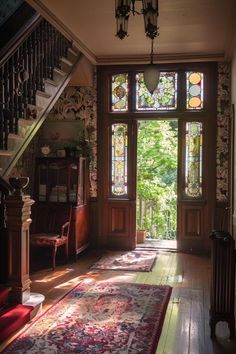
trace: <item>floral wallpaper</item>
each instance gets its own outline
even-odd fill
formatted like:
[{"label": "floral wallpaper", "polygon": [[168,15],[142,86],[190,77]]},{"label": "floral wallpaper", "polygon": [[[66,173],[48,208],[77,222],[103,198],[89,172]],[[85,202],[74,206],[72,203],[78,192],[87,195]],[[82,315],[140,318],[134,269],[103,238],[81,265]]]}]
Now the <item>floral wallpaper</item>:
[{"label": "floral wallpaper", "polygon": [[[97,111],[96,92],[96,88],[92,87],[67,87],[58,100],[49,114],[47,120],[51,122],[54,121],[59,121],[70,122],[70,127],[73,127],[73,122],[75,123],[74,130],[79,129],[90,144],[92,151],[92,160],[90,164],[90,197],[97,197]],[[50,141],[54,143],[62,141],[64,136],[63,136],[66,132],[61,129],[54,129],[50,138]],[[69,127],[65,125],[65,129]]]},{"label": "floral wallpaper", "polygon": [[[90,145],[92,153],[92,157],[90,165],[90,197],[97,197],[97,114],[96,91],[96,87],[67,87],[64,91],[55,105],[49,114],[45,122],[40,130],[29,145],[13,169],[10,176],[29,176],[31,182],[26,192],[29,192],[32,196],[34,176],[34,166],[32,169],[32,163],[36,156],[41,156],[41,147],[46,144],[50,145],[51,152],[55,154],[52,148],[58,144],[62,144],[63,138],[68,139],[68,135],[75,135],[78,139],[78,131],[83,135]],[[48,123],[51,123],[52,129],[48,129]],[[66,124],[59,124],[59,122],[63,122]],[[45,132],[49,135],[45,137]],[[52,124],[54,121],[56,125]]]},{"label": "floral wallpaper", "polygon": [[220,202],[227,202],[229,192],[228,187],[229,183],[228,179],[229,169],[229,144],[230,134],[229,134],[231,114],[230,91],[230,63],[218,63],[218,76],[217,99],[217,127],[216,168],[216,200]]}]

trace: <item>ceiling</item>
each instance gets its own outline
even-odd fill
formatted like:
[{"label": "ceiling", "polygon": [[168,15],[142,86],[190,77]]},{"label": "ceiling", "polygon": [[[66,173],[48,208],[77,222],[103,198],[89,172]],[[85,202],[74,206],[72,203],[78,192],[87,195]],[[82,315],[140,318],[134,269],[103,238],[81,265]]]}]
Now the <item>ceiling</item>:
[{"label": "ceiling", "polygon": [[[155,61],[160,62],[202,61],[217,60],[230,60],[235,46],[236,24],[236,0],[159,0],[159,27],[160,35],[154,42]],[[116,25],[114,14],[115,0],[28,0],[26,1],[58,28],[71,36],[80,49],[93,64],[138,63],[143,63],[148,61],[150,50],[150,40],[146,38],[144,33],[143,16],[131,15],[129,19],[128,37],[122,40],[115,37]],[[136,7],[141,8],[141,1],[136,1]]]}]

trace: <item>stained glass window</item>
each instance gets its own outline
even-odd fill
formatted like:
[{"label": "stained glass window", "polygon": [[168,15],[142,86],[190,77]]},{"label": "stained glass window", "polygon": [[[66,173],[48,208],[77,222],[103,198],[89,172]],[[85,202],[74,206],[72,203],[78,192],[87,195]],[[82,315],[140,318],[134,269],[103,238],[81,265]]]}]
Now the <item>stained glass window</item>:
[{"label": "stained glass window", "polygon": [[200,197],[202,194],[202,122],[186,122],[186,136],[185,143],[186,141],[185,164],[185,194],[190,197]]},{"label": "stained glass window", "polygon": [[119,123],[120,124],[113,124],[112,127],[112,194],[116,196],[122,196],[127,194],[127,159],[128,137],[128,131],[127,124],[123,124]]},{"label": "stained glass window", "polygon": [[177,72],[161,72],[159,82],[157,88],[151,96],[144,83],[143,73],[138,73],[136,76],[136,110],[175,110],[177,107]]},{"label": "stained glass window", "polygon": [[203,77],[203,73],[197,72],[186,72],[186,88],[187,94],[186,105],[187,109],[195,110],[199,110],[203,108],[203,98],[204,100],[203,93],[203,81],[204,83]]},{"label": "stained glass window", "polygon": [[112,111],[118,112],[121,111],[127,111],[128,109],[128,74],[120,74],[112,76]]}]

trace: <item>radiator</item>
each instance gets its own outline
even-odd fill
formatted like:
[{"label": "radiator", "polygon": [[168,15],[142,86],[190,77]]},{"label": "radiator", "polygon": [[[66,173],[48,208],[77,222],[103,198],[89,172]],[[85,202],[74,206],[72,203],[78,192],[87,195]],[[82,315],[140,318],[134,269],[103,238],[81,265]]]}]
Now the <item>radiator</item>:
[{"label": "radiator", "polygon": [[215,327],[218,321],[224,321],[228,322],[230,333],[230,339],[233,339],[235,334],[235,319],[234,312],[235,290],[235,242],[232,236],[228,232],[220,231],[213,231],[210,237],[212,241],[211,248],[211,279],[210,302],[210,319],[211,337],[215,338]]}]

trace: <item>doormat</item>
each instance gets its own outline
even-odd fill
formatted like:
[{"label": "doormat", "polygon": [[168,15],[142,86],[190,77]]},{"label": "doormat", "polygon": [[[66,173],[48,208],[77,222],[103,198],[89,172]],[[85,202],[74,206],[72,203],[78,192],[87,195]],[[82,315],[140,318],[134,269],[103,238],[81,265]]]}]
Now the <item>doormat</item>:
[{"label": "doormat", "polygon": [[109,252],[101,257],[102,258],[90,267],[91,269],[110,270],[125,270],[134,271],[147,272],[151,270],[155,262],[157,255],[157,251],[141,250],[133,250],[135,251],[123,252]]},{"label": "doormat", "polygon": [[140,353],[155,354],[171,292],[171,286],[164,286],[109,282],[96,282],[90,279],[81,282],[58,302],[38,318],[5,349],[2,353],[12,353],[16,354],[29,353],[56,353],[71,354],[75,353],[92,354],[117,354],[124,353],[135,354]]}]

